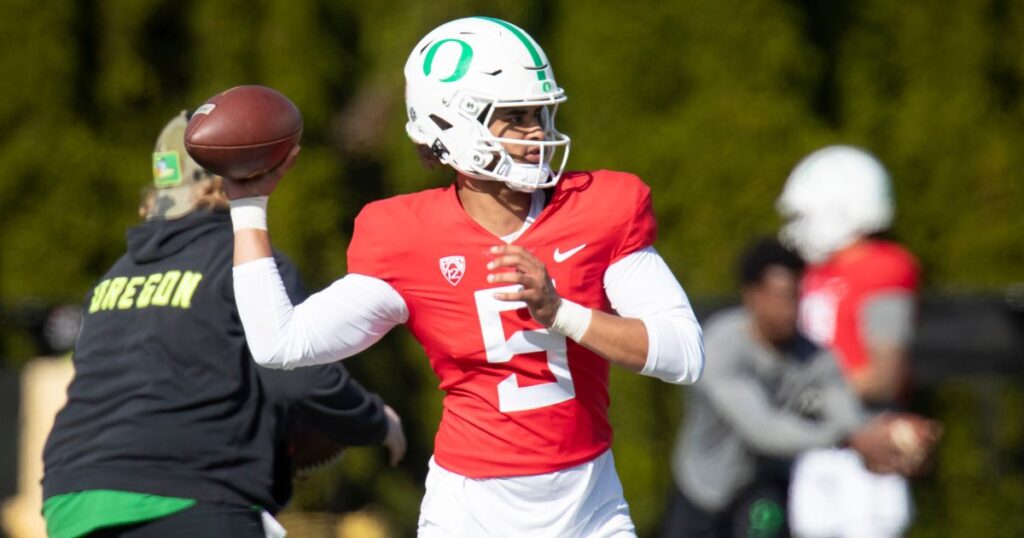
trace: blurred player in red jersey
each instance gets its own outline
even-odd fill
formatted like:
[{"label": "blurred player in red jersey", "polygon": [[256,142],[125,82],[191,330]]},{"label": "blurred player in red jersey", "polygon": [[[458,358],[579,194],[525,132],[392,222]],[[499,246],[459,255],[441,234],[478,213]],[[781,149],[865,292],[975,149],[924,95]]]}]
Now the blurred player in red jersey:
[{"label": "blurred player in red jersey", "polygon": [[[810,264],[802,283],[801,328],[810,338],[832,350],[847,378],[868,408],[880,413],[898,408],[908,381],[909,363],[908,350],[913,333],[919,277],[918,265],[912,254],[899,244],[874,237],[891,226],[894,210],[888,173],[876,158],[859,148],[832,145],[810,154],[793,170],[776,205],[787,221],[781,232],[782,239],[797,250]],[[826,451],[807,454],[795,470],[791,508],[795,533],[806,536],[899,536],[910,522],[910,500],[905,480],[894,475],[869,474],[853,451]],[[830,482],[844,485],[828,494],[821,485]],[[906,445],[912,450],[916,441],[911,433]]]},{"label": "blurred player in red jersey", "polygon": [[919,283],[919,269],[915,257],[900,244],[871,237],[890,228],[894,211],[888,174],[878,160],[860,149],[843,146],[832,146],[818,151],[807,157],[793,172],[778,203],[780,212],[790,219],[781,234],[811,265],[804,279],[801,318],[803,330],[821,344],[832,348],[855,389],[870,406],[885,409],[895,406],[902,395],[908,375],[907,349],[913,332],[916,295]]},{"label": "blurred player in red jersey", "polygon": [[446,394],[419,522],[420,536],[635,536],[610,451],[612,433],[607,414],[609,363],[673,383],[696,382],[704,365],[701,332],[685,293],[653,246],[656,228],[648,187],[632,174],[611,171],[565,172],[570,139],[555,129],[555,109],[567,99],[539,45],[520,28],[498,19],[475,17],[445,23],[417,43],[406,63],[408,134],[424,154],[455,170],[454,184],[368,204],[357,218],[348,254],[349,274],[297,306],[284,295],[273,263],[266,226],[266,199],[295,158],[256,181],[228,181],[235,230],[235,295],[255,359],[263,365],[284,368],[334,361],[366,349],[396,325],[405,324],[422,344]]}]

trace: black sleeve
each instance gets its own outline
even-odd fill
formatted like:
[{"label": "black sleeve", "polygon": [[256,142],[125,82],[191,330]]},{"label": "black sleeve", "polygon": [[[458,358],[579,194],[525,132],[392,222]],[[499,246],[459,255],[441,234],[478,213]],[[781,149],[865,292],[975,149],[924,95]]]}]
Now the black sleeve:
[{"label": "black sleeve", "polygon": [[377,395],[365,390],[339,362],[330,364],[299,368],[289,371],[260,368],[259,374],[266,387],[283,406],[291,429],[299,425],[314,430],[340,444],[347,446],[379,444],[384,439],[387,429],[382,400]]},{"label": "black sleeve", "polygon": [[[318,432],[340,444],[348,446],[378,444],[385,438],[387,426],[381,398],[363,388],[349,373],[340,362],[299,368],[288,371],[259,368],[259,375],[269,393],[284,409],[291,429],[298,424]],[[293,303],[304,300],[306,294],[294,265],[280,253],[275,252],[275,256],[283,282]]]}]

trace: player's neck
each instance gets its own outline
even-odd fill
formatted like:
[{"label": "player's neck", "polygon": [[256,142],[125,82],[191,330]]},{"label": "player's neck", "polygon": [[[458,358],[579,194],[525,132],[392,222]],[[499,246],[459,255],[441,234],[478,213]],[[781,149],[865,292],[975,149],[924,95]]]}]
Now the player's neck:
[{"label": "player's neck", "polygon": [[515,191],[503,183],[497,181],[472,179],[461,175],[457,178],[458,194],[462,207],[473,220],[498,237],[506,236],[521,228],[530,211],[532,197],[530,193]]}]

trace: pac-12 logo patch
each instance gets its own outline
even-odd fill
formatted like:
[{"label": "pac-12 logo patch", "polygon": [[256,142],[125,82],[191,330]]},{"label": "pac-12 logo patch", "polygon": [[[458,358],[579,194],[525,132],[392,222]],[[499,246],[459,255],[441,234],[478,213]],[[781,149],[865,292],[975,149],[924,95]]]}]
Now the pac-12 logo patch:
[{"label": "pac-12 logo patch", "polygon": [[464,256],[447,256],[440,258],[439,262],[441,273],[452,286],[456,286],[461,280],[464,275],[466,264]]}]

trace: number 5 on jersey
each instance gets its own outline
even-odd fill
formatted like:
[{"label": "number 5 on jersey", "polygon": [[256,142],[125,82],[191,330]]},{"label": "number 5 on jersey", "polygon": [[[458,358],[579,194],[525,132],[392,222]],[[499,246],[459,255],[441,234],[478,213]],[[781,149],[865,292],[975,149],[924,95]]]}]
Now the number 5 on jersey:
[{"label": "number 5 on jersey", "polygon": [[575,390],[568,366],[565,336],[552,333],[546,329],[516,331],[506,340],[500,312],[528,308],[524,301],[501,301],[493,297],[495,293],[520,291],[521,286],[516,284],[502,287],[479,290],[474,293],[488,363],[502,363],[510,361],[515,355],[546,351],[548,368],[555,377],[555,381],[520,388],[516,374],[512,374],[497,384],[500,412],[522,411],[546,407],[575,398]]}]

